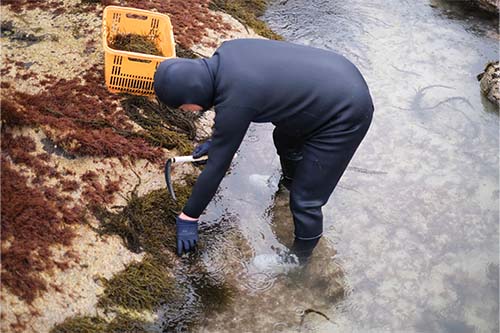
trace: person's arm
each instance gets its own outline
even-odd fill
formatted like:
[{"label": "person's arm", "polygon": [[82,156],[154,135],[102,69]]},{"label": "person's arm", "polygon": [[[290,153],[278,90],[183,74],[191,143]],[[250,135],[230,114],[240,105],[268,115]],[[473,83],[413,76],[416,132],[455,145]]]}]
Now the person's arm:
[{"label": "person's arm", "polygon": [[212,138],[212,142],[208,154],[208,160],[206,166],[199,176],[194,186],[190,197],[183,210],[182,216],[194,219],[198,218],[211,200],[215,194],[218,187],[230,165],[233,157],[240,145],[255,113],[253,109],[243,108],[221,108],[216,110],[215,124]]}]

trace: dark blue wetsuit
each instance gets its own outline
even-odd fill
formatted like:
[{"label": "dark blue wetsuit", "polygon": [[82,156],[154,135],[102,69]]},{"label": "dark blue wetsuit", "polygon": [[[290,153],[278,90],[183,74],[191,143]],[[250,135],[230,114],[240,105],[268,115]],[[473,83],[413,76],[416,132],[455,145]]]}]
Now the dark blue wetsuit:
[{"label": "dark blue wetsuit", "polygon": [[223,43],[211,58],[195,60],[183,59],[166,60],[159,67],[155,76],[155,90],[159,99],[168,105],[178,107],[183,104],[198,104],[205,108],[215,106],[216,113],[214,131],[207,164],[197,181],[183,212],[189,216],[198,218],[214,195],[232,160],[251,122],[272,122],[276,127],[272,136],[280,158],[291,158],[297,162],[295,174],[290,191],[290,205],[294,218],[295,234],[298,239],[315,239],[321,237],[323,226],[322,207],[327,201],[357,148],[367,131],[372,118],[373,106],[367,85],[357,68],[344,57],[333,52],[284,42],[255,39],[240,39]]}]

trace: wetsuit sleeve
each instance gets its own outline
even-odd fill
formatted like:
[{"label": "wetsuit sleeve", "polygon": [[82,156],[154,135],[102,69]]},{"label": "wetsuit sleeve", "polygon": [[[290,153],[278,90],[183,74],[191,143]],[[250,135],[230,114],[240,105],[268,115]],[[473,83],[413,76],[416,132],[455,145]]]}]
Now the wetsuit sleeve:
[{"label": "wetsuit sleeve", "polygon": [[212,143],[208,152],[208,160],[204,169],[198,178],[194,186],[190,197],[183,210],[186,215],[195,218],[199,217],[213,197],[218,187],[230,165],[233,157],[240,145],[251,122],[254,112],[250,109],[243,108],[227,109],[216,110],[214,130],[212,137]]}]

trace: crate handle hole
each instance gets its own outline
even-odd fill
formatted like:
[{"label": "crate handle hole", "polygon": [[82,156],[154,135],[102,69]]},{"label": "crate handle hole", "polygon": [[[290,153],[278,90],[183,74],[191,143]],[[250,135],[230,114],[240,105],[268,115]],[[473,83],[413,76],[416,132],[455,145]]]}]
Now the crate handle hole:
[{"label": "crate handle hole", "polygon": [[128,18],[141,20],[145,20],[149,17],[148,16],[142,15],[131,13],[127,13],[126,16]]},{"label": "crate handle hole", "polygon": [[152,61],[150,60],[144,59],[134,58],[128,57],[129,62],[130,61],[137,62],[145,63],[149,63]]}]

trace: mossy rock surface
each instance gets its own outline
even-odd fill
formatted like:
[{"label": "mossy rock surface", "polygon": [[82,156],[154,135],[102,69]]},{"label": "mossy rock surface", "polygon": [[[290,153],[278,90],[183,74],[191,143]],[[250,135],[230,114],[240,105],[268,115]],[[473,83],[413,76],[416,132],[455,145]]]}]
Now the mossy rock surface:
[{"label": "mossy rock surface", "polygon": [[489,62],[486,66],[484,72],[478,75],[478,80],[480,80],[480,84],[481,92],[493,103],[498,106],[500,106],[500,65],[498,60],[494,62]]}]

